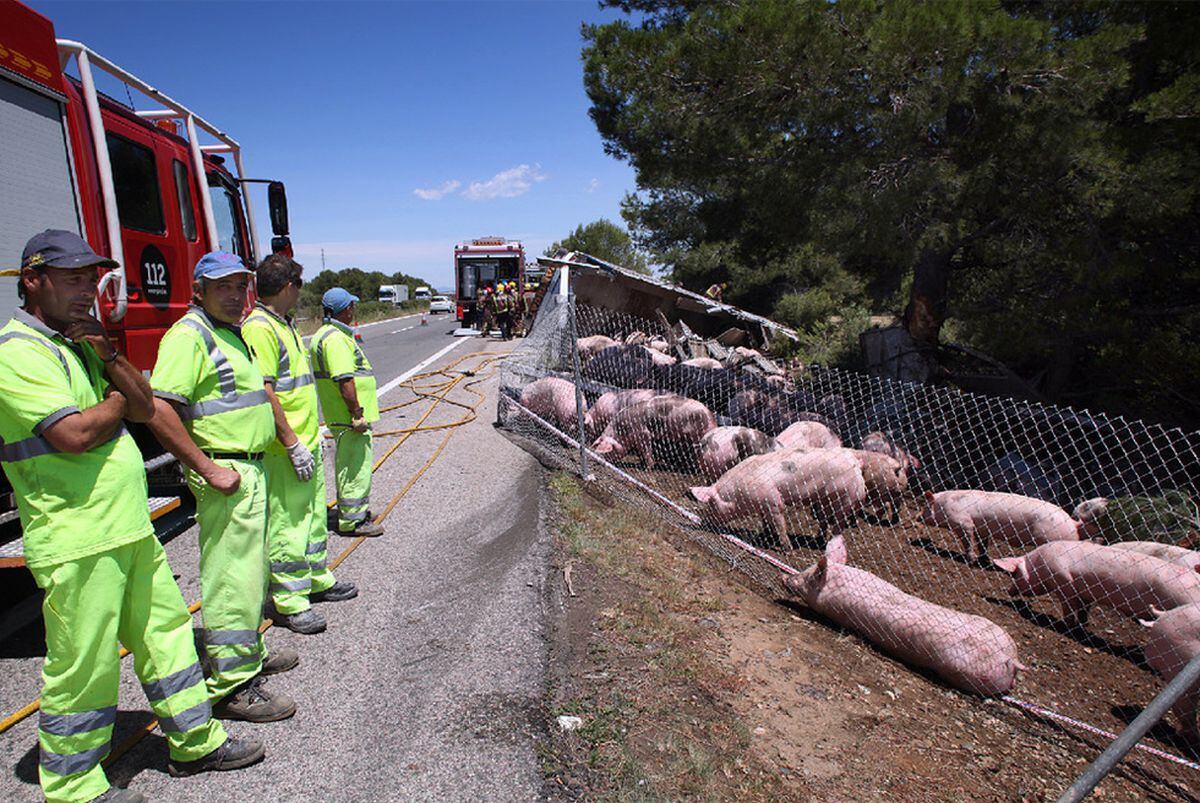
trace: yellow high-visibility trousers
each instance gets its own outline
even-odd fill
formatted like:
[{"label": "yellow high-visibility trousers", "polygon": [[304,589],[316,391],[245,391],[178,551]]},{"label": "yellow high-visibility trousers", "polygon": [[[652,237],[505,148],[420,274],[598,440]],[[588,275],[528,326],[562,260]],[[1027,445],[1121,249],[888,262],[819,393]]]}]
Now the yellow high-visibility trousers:
[{"label": "yellow high-visibility trousers", "polygon": [[45,594],[43,605],[47,648],[38,735],[41,749],[39,776],[44,795],[48,801],[88,801],[105,793],[110,785],[99,762],[108,754],[117,707],[120,676],[119,643],[132,651],[135,670],[168,743],[172,759],[191,762],[221,747],[228,736],[219,722],[211,718],[210,702],[193,640],[192,622],[158,539],[149,534],[138,541],[94,555],[30,571]]},{"label": "yellow high-visibility trousers", "polygon": [[329,589],[335,582],[334,574],[327,568],[327,540],[326,489],[320,441],[306,445],[317,459],[314,474],[308,482],[299,479],[286,452],[267,451],[264,460],[267,478],[268,520],[269,593],[277,612],[289,615],[302,612],[310,607],[309,594]]},{"label": "yellow high-visibility trousers", "polygon": [[210,675],[207,681],[210,699],[216,703],[259,674],[267,652],[259,629],[267,585],[266,537],[267,533],[267,500],[265,472],[261,461],[220,458],[216,464],[239,471],[242,479],[238,490],[228,496],[211,487],[192,471],[188,471],[188,482],[197,502],[196,520],[199,526],[200,570],[205,651],[209,662]]},{"label": "yellow high-visibility trousers", "polygon": [[372,478],[372,435],[370,431],[359,433],[348,427],[335,429],[335,470],[338,513],[338,528],[340,532],[349,532],[367,521]]}]

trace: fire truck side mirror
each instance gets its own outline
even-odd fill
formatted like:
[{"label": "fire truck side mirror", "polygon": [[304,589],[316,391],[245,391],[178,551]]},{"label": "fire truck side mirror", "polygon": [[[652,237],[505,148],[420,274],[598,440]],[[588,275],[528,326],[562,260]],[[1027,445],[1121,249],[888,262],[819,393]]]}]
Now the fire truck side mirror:
[{"label": "fire truck side mirror", "polygon": [[285,237],[289,234],[288,214],[286,193],[284,183],[277,181],[271,181],[268,186],[268,199],[270,216],[273,233],[278,236]]},{"label": "fire truck side mirror", "polygon": [[271,244],[272,253],[282,254],[287,257],[294,258],[293,248],[289,238],[285,236],[272,237]]}]

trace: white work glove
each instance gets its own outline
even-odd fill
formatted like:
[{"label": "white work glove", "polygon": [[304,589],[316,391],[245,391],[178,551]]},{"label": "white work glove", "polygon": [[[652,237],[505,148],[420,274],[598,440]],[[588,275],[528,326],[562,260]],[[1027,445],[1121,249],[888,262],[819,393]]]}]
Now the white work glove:
[{"label": "white work glove", "polygon": [[351,429],[357,433],[363,433],[367,432],[369,428],[369,424],[363,416],[353,417],[351,424]]},{"label": "white work glove", "polygon": [[287,447],[288,456],[298,477],[302,481],[307,481],[312,478],[315,468],[315,460],[313,454],[298,440],[293,444]]}]

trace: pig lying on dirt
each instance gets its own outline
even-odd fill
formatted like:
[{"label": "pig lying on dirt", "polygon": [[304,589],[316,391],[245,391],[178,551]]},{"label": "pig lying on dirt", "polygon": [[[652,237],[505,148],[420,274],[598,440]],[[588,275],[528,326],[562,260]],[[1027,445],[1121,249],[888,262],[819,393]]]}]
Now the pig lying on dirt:
[{"label": "pig lying on dirt", "polygon": [[[1143,620],[1143,624],[1150,627],[1150,636],[1144,648],[1145,662],[1169,683],[1195,655],[1200,654],[1200,605],[1190,604],[1164,612],[1155,610],[1150,620]],[[1200,746],[1200,729],[1197,724],[1197,713],[1200,706],[1200,686],[1194,686],[1179,698],[1172,709],[1181,720],[1183,735],[1195,746]]]},{"label": "pig lying on dirt", "polygon": [[949,529],[962,539],[964,555],[971,561],[979,561],[985,558],[990,540],[998,539],[1018,547],[1031,547],[1055,541],[1077,541],[1079,537],[1079,524],[1057,505],[1030,497],[1007,493],[975,490],[952,490],[938,493],[926,492],[926,505],[920,518],[923,523]]},{"label": "pig lying on dirt", "polygon": [[690,366],[707,369],[720,369],[724,367],[720,361],[706,357],[700,357],[682,361],[682,365]]},{"label": "pig lying on dirt", "polygon": [[607,392],[598,397],[585,416],[585,423],[591,433],[596,434],[603,431],[610,421],[620,412],[630,406],[661,396],[673,396],[675,395],[650,389],[633,389]]},{"label": "pig lying on dirt", "polygon": [[653,446],[656,442],[676,444],[680,452],[690,464],[694,459],[697,446],[704,434],[716,427],[716,419],[712,412],[700,402],[673,395],[664,395],[627,407],[615,415],[592,447],[595,452],[619,458],[631,452],[641,456],[647,469],[654,468]]},{"label": "pig lying on dirt", "polygon": [[775,438],[778,448],[785,449],[806,447],[811,448],[837,448],[843,446],[840,438],[827,426],[816,421],[800,420],[790,425]]},{"label": "pig lying on dirt", "polygon": [[1148,555],[1092,543],[1059,541],[1045,544],[1022,556],[996,559],[994,565],[1013,576],[1010,594],[1024,596],[1052,595],[1060,601],[1064,620],[1068,625],[1084,625],[1091,605],[1107,606],[1131,617],[1144,618],[1150,616],[1153,608],[1165,610],[1200,602],[1200,575],[1196,570],[1173,564]]},{"label": "pig lying on dirt", "polygon": [[692,487],[689,493],[704,506],[705,516],[715,525],[753,516],[762,518],[764,528],[774,532],[784,549],[793,549],[787,531],[786,509],[800,504],[808,507],[825,535],[841,533],[865,500],[866,490],[859,462],[848,450],[782,450],[747,458],[729,470],[712,485]]},{"label": "pig lying on dirt", "polygon": [[713,481],[747,457],[766,453],[772,451],[774,447],[773,440],[764,433],[751,428],[736,426],[722,426],[709,431],[701,440],[697,450],[697,463],[699,471],[706,479]]},{"label": "pig lying on dirt", "polygon": [[576,342],[580,357],[585,360],[597,354],[606,348],[617,345],[618,341],[603,335],[596,335],[586,337],[578,338]]},{"label": "pig lying on dirt", "polygon": [[1112,548],[1127,550],[1152,556],[1171,563],[1193,569],[1200,567],[1200,552],[1173,545],[1150,541],[1133,541],[1110,544]]},{"label": "pig lying on dirt", "polygon": [[986,618],[949,609],[908,594],[872,573],[846,565],[847,551],[842,537],[830,541],[818,563],[798,575],[783,575],[783,585],[812,610],[861,635],[885,653],[908,664],[930,670],[957,689],[983,695],[1005,694],[1013,687],[1017,671],[1027,669],[1019,662],[1014,641],[1003,628]]},{"label": "pig lying on dirt", "polygon": [[[544,377],[529,384],[521,392],[520,403],[534,413],[558,425],[569,434],[574,433],[578,425],[576,406],[576,388],[574,384],[556,377]],[[584,400],[583,409],[586,414],[587,406]]]}]

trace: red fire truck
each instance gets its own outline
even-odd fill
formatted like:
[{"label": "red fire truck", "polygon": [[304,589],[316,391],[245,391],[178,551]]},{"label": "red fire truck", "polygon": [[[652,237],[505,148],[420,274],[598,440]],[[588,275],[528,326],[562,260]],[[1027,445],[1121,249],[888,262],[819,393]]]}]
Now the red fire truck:
[{"label": "red fire truck", "polygon": [[[241,147],[236,140],[180,103],[78,42],[56,39],[52,22],[15,0],[0,0],[0,270],[0,321],[17,306],[16,275],[24,243],[31,235],[48,228],[68,229],[82,234],[97,252],[111,257],[123,267],[103,274],[96,313],[128,358],[143,371],[153,367],[161,335],[184,313],[191,296],[193,266],[205,252],[220,249],[236,252],[250,265],[262,254],[245,185],[261,180],[246,178]],[[0,492],[0,566],[20,564],[13,500],[5,482]],[[285,190],[280,182],[267,182],[274,251],[290,251]],[[97,69],[145,96],[149,107],[136,110],[98,92],[94,80]],[[148,456],[148,472],[171,462],[145,431],[135,434]],[[187,496],[176,484],[151,491],[159,507],[179,506]]]},{"label": "red fire truck", "polygon": [[456,285],[456,315],[466,328],[473,326],[478,318],[478,297],[485,287],[494,287],[500,281],[515,281],[523,288],[525,277],[525,257],[522,242],[506,240],[502,237],[484,237],[456,245],[454,251],[454,270]]}]

